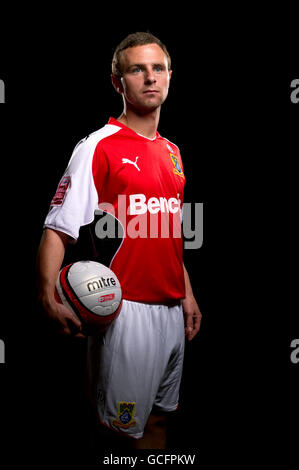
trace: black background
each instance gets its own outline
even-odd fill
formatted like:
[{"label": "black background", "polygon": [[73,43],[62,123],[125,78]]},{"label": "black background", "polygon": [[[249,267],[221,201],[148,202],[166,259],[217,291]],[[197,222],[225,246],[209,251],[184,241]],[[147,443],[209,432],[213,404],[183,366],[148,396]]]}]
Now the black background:
[{"label": "black background", "polygon": [[266,16],[241,14],[235,22],[227,11],[229,22],[220,16],[200,14],[177,17],[138,11],[138,18],[132,19],[129,9],[119,11],[116,5],[108,17],[93,11],[75,11],[75,20],[56,14],[51,22],[47,13],[41,14],[35,22],[19,25],[15,22],[6,34],[0,74],[6,85],[6,103],[0,107],[2,184],[1,191],[3,286],[0,338],[6,342],[6,364],[0,366],[1,390],[1,442],[11,462],[41,464],[62,454],[74,462],[86,453],[86,411],[83,396],[83,344],[55,337],[38,310],[35,298],[35,258],[48,206],[74,147],[79,140],[121,113],[122,102],[110,83],[110,67],[113,50],[126,34],[139,30],[148,30],[165,42],[172,58],[173,72],[169,96],[162,109],[159,132],[180,147],[187,181],[185,201],[204,202],[204,242],[200,250],[185,250],[185,261],[203,316],[201,332],[187,348],[179,412],[171,428],[170,452],[177,448],[182,453],[195,449],[199,462],[241,464],[250,460],[256,462],[291,458],[298,435],[298,410],[296,406],[298,366],[290,363],[290,341],[299,335],[295,298],[296,244],[296,161],[299,106],[290,102],[290,83],[298,74],[293,37],[282,33],[283,25],[292,31],[291,21]]}]

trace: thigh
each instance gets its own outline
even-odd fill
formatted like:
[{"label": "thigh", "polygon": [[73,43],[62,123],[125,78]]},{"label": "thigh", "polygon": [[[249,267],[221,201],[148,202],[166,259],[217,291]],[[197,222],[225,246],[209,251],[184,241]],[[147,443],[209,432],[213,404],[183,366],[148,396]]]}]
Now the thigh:
[{"label": "thigh", "polygon": [[164,357],[165,345],[165,322],[158,307],[146,304],[141,304],[124,300],[122,310],[119,316],[103,336],[101,341],[94,339],[90,342],[89,352],[90,376],[99,417],[102,422],[113,429],[137,438],[142,437],[145,425],[152,408],[167,362]]},{"label": "thigh", "polygon": [[184,326],[184,319],[182,307],[180,305],[168,309],[168,323],[165,342],[166,344],[166,348],[165,357],[167,361],[155,399],[155,407],[160,410],[166,412],[170,412],[176,410],[178,406],[180,386],[181,382],[184,358],[185,341]]}]

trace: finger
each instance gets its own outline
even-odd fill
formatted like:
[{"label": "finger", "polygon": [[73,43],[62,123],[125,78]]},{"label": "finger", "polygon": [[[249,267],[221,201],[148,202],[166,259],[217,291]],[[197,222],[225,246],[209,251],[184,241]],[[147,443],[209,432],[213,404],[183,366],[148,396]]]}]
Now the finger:
[{"label": "finger", "polygon": [[61,320],[60,318],[60,325],[59,329],[61,334],[69,336],[71,335],[74,336],[83,331],[81,331],[82,329],[81,322],[74,321],[74,319],[71,312],[69,316],[68,312]]},{"label": "finger", "polygon": [[193,329],[193,317],[192,313],[186,313],[185,311],[185,330],[186,332],[194,330]]},{"label": "finger", "polygon": [[66,322],[74,328],[81,329],[82,325],[81,321],[80,320],[75,313],[73,313],[70,309],[66,309],[64,314],[65,316]]},{"label": "finger", "polygon": [[189,337],[193,330],[193,327],[189,326],[186,326],[185,329],[185,337],[186,335],[189,339]]},{"label": "finger", "polygon": [[73,324],[76,328],[80,329],[82,328],[82,324],[80,320],[77,316],[73,315],[71,318],[71,320]]},{"label": "finger", "polygon": [[75,334],[76,339],[77,338],[80,338],[85,339],[86,338],[86,334],[85,336],[84,334],[80,332],[80,333]]},{"label": "finger", "polygon": [[199,331],[201,324],[202,316],[201,314],[199,315],[194,316],[194,328],[196,331],[197,332]]},{"label": "finger", "polygon": [[188,333],[188,340],[190,341],[195,337],[198,332],[200,328],[201,322],[201,313],[200,315],[196,314],[194,314],[193,319],[193,326],[191,330],[189,328]]},{"label": "finger", "polygon": [[79,324],[76,320],[76,323],[73,318],[66,319],[66,320],[68,328],[69,329],[71,334],[74,335],[78,335],[76,334],[82,333],[82,325],[80,321],[79,320]]},{"label": "finger", "polygon": [[187,337],[188,341],[190,341],[194,338],[197,333],[198,332],[194,329],[188,333]]},{"label": "finger", "polygon": [[188,317],[187,322],[187,326],[188,330],[192,330],[193,328],[194,323],[193,316],[191,313]]},{"label": "finger", "polygon": [[60,333],[67,336],[73,336],[77,338],[86,338],[86,335],[79,329],[75,327],[70,324],[71,325],[66,325],[61,328]]}]

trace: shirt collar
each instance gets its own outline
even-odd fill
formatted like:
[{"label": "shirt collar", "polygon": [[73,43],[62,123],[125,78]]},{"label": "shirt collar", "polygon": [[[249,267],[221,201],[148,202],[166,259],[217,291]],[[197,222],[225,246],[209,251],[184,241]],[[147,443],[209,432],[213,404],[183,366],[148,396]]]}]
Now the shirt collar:
[{"label": "shirt collar", "polygon": [[156,136],[152,139],[151,139],[136,132],[132,129],[122,123],[116,119],[112,117],[110,117],[108,121],[108,124],[117,126],[127,130],[132,133],[150,141],[153,141],[160,136],[158,132],[156,132]]}]

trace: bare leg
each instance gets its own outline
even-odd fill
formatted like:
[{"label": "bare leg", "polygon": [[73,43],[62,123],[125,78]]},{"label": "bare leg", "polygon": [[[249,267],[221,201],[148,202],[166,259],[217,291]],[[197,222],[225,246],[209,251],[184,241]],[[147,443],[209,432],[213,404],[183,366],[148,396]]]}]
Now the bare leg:
[{"label": "bare leg", "polygon": [[139,449],[166,449],[166,416],[152,413],[149,417],[145,429],[144,434],[142,438],[134,440],[134,448]]}]

